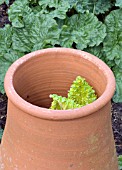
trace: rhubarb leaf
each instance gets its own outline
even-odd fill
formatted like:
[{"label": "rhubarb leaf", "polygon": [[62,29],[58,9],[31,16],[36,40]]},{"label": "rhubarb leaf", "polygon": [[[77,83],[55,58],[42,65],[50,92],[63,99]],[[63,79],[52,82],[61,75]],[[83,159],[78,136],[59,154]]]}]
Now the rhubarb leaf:
[{"label": "rhubarb leaf", "polygon": [[70,4],[67,2],[69,1],[63,0],[58,1],[60,0],[40,0],[39,3],[40,6],[44,9],[48,9],[49,13],[49,15],[53,18],[58,17],[56,18],[65,19],[66,17],[66,13],[70,7]]},{"label": "rhubarb leaf", "polygon": [[115,64],[121,69],[122,69],[122,14],[121,16],[122,12],[122,9],[118,9],[120,10],[115,10],[113,11],[106,17],[105,22],[107,30],[107,35],[104,41],[104,51],[106,54],[107,59],[113,62],[113,60]]},{"label": "rhubarb leaf", "polygon": [[85,78],[83,78],[79,76],[78,75],[76,79],[71,86],[70,90],[68,92],[68,98],[74,100],[75,102],[76,103],[82,106],[84,106],[91,103],[97,99],[97,97],[95,93],[95,89],[94,91],[93,88],[87,83],[89,82],[86,82]]},{"label": "rhubarb leaf", "polygon": [[97,46],[102,42],[106,35],[106,29],[105,25],[100,22],[94,14],[90,13],[85,13],[87,14],[78,14],[74,15],[71,17],[66,19],[63,26],[62,25],[62,30],[60,38],[60,42],[61,46],[70,47],[72,47],[72,44],[75,43],[76,43],[76,47],[79,49],[83,49],[87,47],[88,46],[92,47],[96,45]]},{"label": "rhubarb leaf", "polygon": [[85,79],[79,76],[78,75],[76,79],[71,86],[69,91],[68,92],[68,98],[60,96],[59,96],[56,94],[51,94],[50,97],[51,98],[54,100],[52,101],[50,109],[57,110],[63,110],[79,108],[86,105],[91,103],[97,99],[97,97],[94,90],[93,89],[85,80]]},{"label": "rhubarb leaf", "polygon": [[110,0],[105,1],[107,0],[79,0],[81,1],[77,0],[76,8],[74,8],[78,11],[76,12],[83,13],[88,10],[93,13],[97,15],[99,14],[103,14],[111,8],[112,4]]},{"label": "rhubarb leaf", "polygon": [[120,102],[122,102],[122,69],[117,68],[119,67],[114,67],[113,70],[116,80],[116,90],[115,94],[113,98],[113,101],[117,103]]},{"label": "rhubarb leaf", "polygon": [[6,25],[4,28],[0,28],[0,56],[3,52],[4,54],[7,50],[7,49],[11,48],[12,40],[12,27],[9,26],[11,25]]},{"label": "rhubarb leaf", "polygon": [[55,94],[51,94],[50,97],[51,98],[54,100],[52,101],[50,109],[55,110],[63,110],[72,109],[78,108],[82,107],[78,104],[74,102],[74,100],[66,98],[66,97],[59,96]]},{"label": "rhubarb leaf", "polygon": [[19,53],[21,52],[10,49],[7,49],[6,53],[4,53],[0,54],[0,90],[3,94],[4,92],[4,85],[3,87],[4,82],[4,78],[6,73],[8,69],[15,60],[16,62],[16,60],[24,55],[24,53]]},{"label": "rhubarb leaf", "polygon": [[12,22],[12,26],[15,27],[20,28],[24,27],[23,17],[27,15],[32,12],[32,10],[29,6],[29,2],[26,0],[22,1],[24,0],[20,1],[18,0],[14,2],[10,7],[8,11],[9,16],[9,20]]},{"label": "rhubarb leaf", "polygon": [[122,0],[116,0],[115,6],[122,8]]},{"label": "rhubarb leaf", "polygon": [[41,15],[41,16],[37,14],[31,14],[24,18],[24,22],[26,23],[25,27],[21,29],[21,31],[18,29],[14,28],[14,31],[12,39],[13,41],[13,49],[23,52],[29,52],[41,49],[43,48],[52,47],[56,44],[58,44],[59,40],[60,29],[58,29],[58,26],[55,20],[51,18],[47,15]]}]

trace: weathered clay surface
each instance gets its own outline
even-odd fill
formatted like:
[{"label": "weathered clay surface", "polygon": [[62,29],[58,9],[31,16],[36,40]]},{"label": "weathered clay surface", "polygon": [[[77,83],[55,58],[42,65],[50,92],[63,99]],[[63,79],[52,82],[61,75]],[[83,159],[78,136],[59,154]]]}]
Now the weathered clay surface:
[{"label": "weathered clay surface", "polygon": [[[23,57],[14,63],[7,72],[5,80],[5,89],[8,96],[8,112],[7,121],[1,145],[1,164],[5,170],[85,170],[118,170],[117,160],[114,143],[111,124],[110,105],[110,100],[114,92],[115,86],[115,81],[111,70],[100,60],[92,55],[82,51],[62,48],[53,48],[34,52]],[[61,111],[49,110],[50,102],[49,94],[54,93],[65,96],[72,82],[78,75],[85,77],[88,82],[94,87],[99,97],[95,102],[79,109]]]}]

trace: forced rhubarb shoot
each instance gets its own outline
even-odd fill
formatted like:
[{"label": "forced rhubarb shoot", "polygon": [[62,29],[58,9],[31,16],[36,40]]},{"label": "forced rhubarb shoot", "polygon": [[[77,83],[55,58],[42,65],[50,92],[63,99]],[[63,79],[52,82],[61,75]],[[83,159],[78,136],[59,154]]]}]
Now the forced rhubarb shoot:
[{"label": "forced rhubarb shoot", "polygon": [[97,99],[97,95],[96,95],[95,91],[92,86],[90,86],[86,80],[80,76],[77,76],[75,81],[73,81],[73,84],[71,86],[69,92],[68,90],[68,95],[67,99],[66,97],[59,96],[56,94],[50,94],[52,95],[48,96],[54,100],[52,101],[50,109],[57,110],[63,110],[79,108],[86,105],[91,103],[95,101]]}]

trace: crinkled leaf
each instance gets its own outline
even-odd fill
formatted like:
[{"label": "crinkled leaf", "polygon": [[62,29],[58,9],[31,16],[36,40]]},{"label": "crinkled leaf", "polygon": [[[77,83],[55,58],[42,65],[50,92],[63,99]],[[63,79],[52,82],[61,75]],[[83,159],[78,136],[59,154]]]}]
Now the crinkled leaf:
[{"label": "crinkled leaf", "polygon": [[104,41],[104,50],[106,54],[107,59],[112,61],[112,62],[114,61],[116,65],[120,67],[121,70],[122,68],[122,9],[113,11],[106,17],[105,22],[107,30],[107,35]]},{"label": "crinkled leaf", "polygon": [[122,156],[121,154],[118,158],[119,166],[120,170],[122,170]]},{"label": "crinkled leaf", "polygon": [[10,65],[9,63],[6,63],[6,59],[4,59],[4,55],[7,53],[8,49],[12,48],[11,47],[12,41],[12,27],[11,29],[10,25],[6,25],[4,28],[0,28],[0,91],[3,92],[4,92],[4,90],[3,83],[5,74],[7,70]]},{"label": "crinkled leaf", "polygon": [[99,46],[89,47],[83,50],[90,53],[96,56],[106,63],[110,68],[111,68],[116,65],[114,61],[112,60],[108,60],[108,58],[106,56],[105,52],[103,50],[103,46],[101,43]]},{"label": "crinkled leaf", "polygon": [[88,46],[92,47],[93,46],[97,45],[97,46],[102,42],[106,35],[106,29],[104,24],[101,23],[103,22],[98,21],[97,17],[93,14],[91,13],[88,13],[84,14],[78,14],[74,15],[71,17],[66,19],[66,20],[62,28],[62,30],[60,40],[61,46],[70,47],[72,47],[73,42],[75,42],[78,49],[83,49],[87,47]]},{"label": "crinkled leaf", "polygon": [[44,48],[48,47],[46,46],[52,47],[56,44],[58,44],[59,37],[60,31],[58,28],[58,26],[55,20],[51,18],[47,15],[38,15],[30,14],[24,18],[24,22],[26,23],[25,27],[21,29],[21,31],[18,29],[14,28],[14,33],[12,38],[13,42],[13,48],[16,50],[23,52],[29,52]]},{"label": "crinkled leaf", "polygon": [[54,100],[52,101],[50,109],[57,110],[63,110],[79,108],[86,105],[91,103],[97,99],[97,97],[94,90],[93,89],[85,80],[85,79],[79,76],[77,76],[75,81],[73,81],[73,84],[71,86],[69,91],[68,92],[68,98],[56,95],[57,94],[51,94],[50,97],[51,98]]},{"label": "crinkled leaf", "polygon": [[12,64],[12,63],[24,55],[25,54],[18,51],[10,49],[11,50],[6,51],[8,52],[4,54],[4,59]]},{"label": "crinkled leaf", "polygon": [[34,6],[38,5],[39,0],[29,0],[30,6],[32,6],[30,5]]},{"label": "crinkled leaf", "polygon": [[6,72],[11,64],[9,63],[11,62],[6,62],[6,60],[2,58],[1,57],[0,55],[0,90],[3,94],[4,92],[4,79]]},{"label": "crinkled leaf", "polygon": [[97,15],[99,14],[103,14],[110,9],[112,5],[111,0],[106,0],[108,1],[104,0],[68,0],[70,5],[72,6],[70,7],[74,7],[78,13],[83,13],[87,11],[87,10]]},{"label": "crinkled leaf", "polygon": [[103,49],[101,48],[103,48],[102,45],[98,45],[100,46],[89,47],[83,50],[90,53],[96,56],[101,59],[104,59]]},{"label": "crinkled leaf", "polygon": [[61,1],[57,0],[40,0],[39,3],[40,6],[44,9],[50,8],[48,10],[51,17],[54,18],[56,17],[61,19],[65,19],[66,17],[66,13],[70,7],[70,3],[69,5],[68,1],[64,0],[59,0]]},{"label": "crinkled leaf", "polygon": [[115,6],[122,8],[122,0],[116,0],[116,2]]},{"label": "crinkled leaf", "polygon": [[0,0],[0,5],[3,4],[5,0]]},{"label": "crinkled leaf", "polygon": [[9,0],[0,0],[0,5],[4,3],[7,3],[5,4],[9,5]]},{"label": "crinkled leaf", "polygon": [[70,5],[70,8],[75,7],[77,4],[79,0],[67,0]]},{"label": "crinkled leaf", "polygon": [[22,1],[17,0],[17,1],[14,2],[10,7],[8,11],[9,19],[12,23],[12,26],[15,27],[20,28],[24,27],[23,17],[26,15],[27,15],[32,12],[32,10],[29,6],[29,4],[28,0]]},{"label": "crinkled leaf", "polygon": [[11,29],[10,25],[5,25],[5,27],[4,28],[0,28],[0,53],[5,53],[7,49],[11,47],[12,41],[12,27]]},{"label": "crinkled leaf", "polygon": [[122,69],[119,69],[118,67],[114,67],[116,68],[113,68],[113,70],[116,80],[116,90],[115,94],[113,98],[113,101],[117,103],[118,102],[122,102]]},{"label": "crinkled leaf", "polygon": [[2,55],[0,55],[0,90],[3,94],[4,92],[4,84],[3,86],[4,82],[4,78],[7,71],[11,64],[19,58],[23,56],[24,54],[25,53],[21,53],[17,51],[11,49],[7,49],[6,51],[7,52]]},{"label": "crinkled leaf", "polygon": [[94,91],[93,88],[87,83],[89,82],[86,82],[85,78],[83,78],[79,76],[77,76],[76,80],[72,82],[74,83],[72,84],[68,93],[68,98],[74,100],[75,102],[76,103],[82,106],[84,106],[91,103],[97,99],[97,97],[95,93],[95,89]]},{"label": "crinkled leaf", "polygon": [[5,2],[8,6],[9,4],[9,0],[5,0]]},{"label": "crinkled leaf", "polygon": [[1,141],[3,133],[3,129],[0,129],[0,141]]},{"label": "crinkled leaf", "polygon": [[74,100],[66,98],[66,97],[59,96],[55,94],[51,94],[50,97],[51,98],[54,100],[52,101],[50,109],[55,110],[63,110],[72,109],[78,108],[82,107],[78,104],[74,102]]}]

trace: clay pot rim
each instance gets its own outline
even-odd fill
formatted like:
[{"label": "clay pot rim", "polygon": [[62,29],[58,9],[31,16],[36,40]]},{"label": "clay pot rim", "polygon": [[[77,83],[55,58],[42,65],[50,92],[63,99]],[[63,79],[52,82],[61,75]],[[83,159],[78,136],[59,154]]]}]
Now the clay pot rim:
[{"label": "clay pot rim", "polygon": [[[40,50],[33,52],[32,52],[24,56],[13,63],[9,68],[6,74],[4,82],[4,85],[6,93],[9,98],[10,101],[20,109],[24,111],[26,113],[30,114],[30,115],[45,119],[60,120],[65,120],[79,118],[93,113],[100,109],[108,103],[111,99],[114,93],[115,89],[115,79],[113,74],[109,67],[102,61],[98,58],[93,55],[83,51],[79,50],[72,49],[68,48],[50,48],[46,49]],[[99,67],[103,72],[103,73],[106,77],[108,82],[106,88],[104,92],[97,100],[92,103],[85,106],[77,109],[61,110],[53,110],[45,108],[40,107],[32,104],[26,101],[18,95],[14,88],[13,83],[13,77],[15,72],[18,67],[29,60],[36,55],[42,54],[46,52],[49,51],[47,52],[58,52],[73,53],[79,55],[81,55],[83,58],[88,60]]]}]

